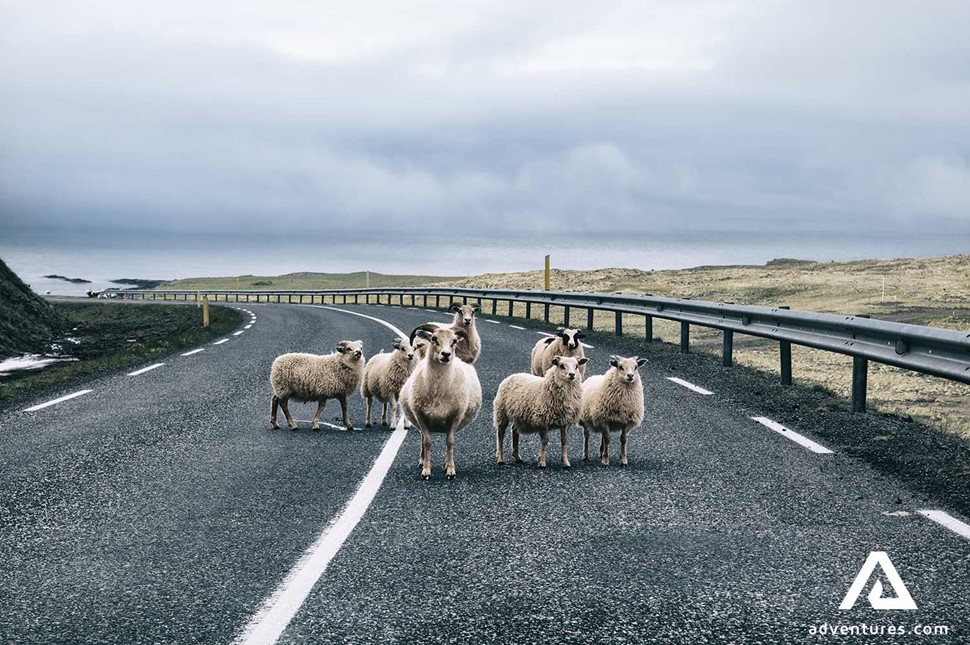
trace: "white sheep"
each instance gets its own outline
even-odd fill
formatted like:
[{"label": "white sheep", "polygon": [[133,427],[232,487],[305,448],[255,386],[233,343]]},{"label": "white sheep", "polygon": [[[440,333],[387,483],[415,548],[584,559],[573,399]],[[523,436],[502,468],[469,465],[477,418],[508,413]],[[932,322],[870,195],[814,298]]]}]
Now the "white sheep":
[{"label": "white sheep", "polygon": [[[361,394],[365,401],[366,414],[365,427],[370,428],[372,424],[372,404],[374,397],[383,404],[381,422],[386,426],[388,422],[388,408],[391,409],[391,426],[396,428],[397,418],[398,397],[401,388],[413,370],[417,362],[415,350],[407,339],[395,338],[393,342],[393,351],[389,353],[380,353],[372,357],[366,364],[360,388]],[[410,425],[405,421],[405,428]]]},{"label": "white sheep", "polygon": [[458,346],[467,341],[467,335],[463,329],[428,324],[419,326],[411,334],[410,339],[413,344],[416,335],[428,341],[425,358],[421,360],[401,389],[400,400],[405,417],[421,430],[422,436],[420,465],[422,478],[429,479],[431,474],[430,450],[431,446],[431,433],[447,433],[446,441],[447,449],[445,468],[446,476],[451,479],[455,478],[454,448],[455,434],[474,420],[480,410],[482,399],[481,387],[475,368],[470,364],[456,359]]},{"label": "white sheep", "polygon": [[277,406],[281,407],[291,430],[299,429],[287,408],[290,397],[300,401],[318,401],[318,407],[312,421],[312,430],[319,431],[319,418],[328,398],[337,398],[341,404],[344,425],[351,431],[353,427],[348,415],[347,396],[357,390],[364,372],[363,341],[345,341],[337,344],[335,353],[320,355],[301,353],[290,353],[279,356],[273,361],[270,377],[273,392],[270,421],[272,428],[277,429]]},{"label": "white sheep", "polygon": [[[467,363],[474,364],[481,352],[481,341],[476,324],[476,313],[480,311],[480,306],[476,304],[463,304],[455,302],[451,306],[449,311],[454,312],[454,317],[450,326],[454,329],[460,329],[465,333],[466,339],[456,349],[456,357]],[[438,323],[431,322],[421,326],[428,330],[444,326]]]},{"label": "white sheep", "polygon": [[567,469],[571,467],[567,452],[567,429],[579,419],[582,396],[582,383],[579,369],[588,362],[587,358],[554,356],[549,370],[541,377],[524,373],[510,375],[501,382],[494,402],[493,419],[496,435],[496,458],[498,463],[504,463],[504,439],[506,428],[512,423],[512,458],[517,463],[521,463],[518,447],[520,433],[539,433],[541,443],[538,464],[540,468],[546,468],[546,450],[549,429],[559,428],[561,435],[561,456],[563,468]]},{"label": "white sheep", "polygon": [[[579,358],[586,357],[581,340],[586,337],[581,330],[562,327],[557,327],[556,336],[542,339],[537,342],[531,351],[531,374],[538,376],[544,375],[552,365],[552,359],[556,356],[563,356]],[[585,378],[586,370],[585,364],[582,364],[579,371],[581,377]]]},{"label": "white sheep", "polygon": [[620,431],[620,466],[627,466],[627,439],[630,431],[641,424],[644,418],[644,392],[638,368],[648,361],[637,357],[625,358],[611,355],[610,367],[605,374],[592,376],[583,383],[582,403],[580,422],[584,429],[584,461],[588,459],[589,436],[592,429],[601,433],[600,456],[602,465],[609,465],[608,448],[611,431]]}]

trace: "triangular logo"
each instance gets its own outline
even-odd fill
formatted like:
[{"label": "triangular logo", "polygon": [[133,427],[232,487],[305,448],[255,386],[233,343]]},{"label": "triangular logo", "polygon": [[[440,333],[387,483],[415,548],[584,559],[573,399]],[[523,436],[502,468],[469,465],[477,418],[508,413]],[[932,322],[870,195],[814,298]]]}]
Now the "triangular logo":
[{"label": "triangular logo", "polygon": [[883,585],[877,578],[867,597],[872,607],[878,610],[916,610],[917,606],[886,552],[880,551],[871,552],[847,592],[838,609],[847,610],[852,608],[878,565],[882,570],[893,589],[896,597],[882,598]]}]

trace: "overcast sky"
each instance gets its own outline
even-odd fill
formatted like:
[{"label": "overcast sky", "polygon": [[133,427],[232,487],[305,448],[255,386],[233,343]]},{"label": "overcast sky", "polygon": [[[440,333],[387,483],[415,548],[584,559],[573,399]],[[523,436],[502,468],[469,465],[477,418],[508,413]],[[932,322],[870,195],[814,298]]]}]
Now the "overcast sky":
[{"label": "overcast sky", "polygon": [[12,239],[38,230],[277,233],[316,236],[339,230],[354,235],[422,230],[441,237],[457,230],[490,235],[552,230],[637,231],[806,229],[827,231],[930,230],[970,236],[970,3],[963,1],[635,2],[471,2],[171,1],[0,1],[0,234]]}]

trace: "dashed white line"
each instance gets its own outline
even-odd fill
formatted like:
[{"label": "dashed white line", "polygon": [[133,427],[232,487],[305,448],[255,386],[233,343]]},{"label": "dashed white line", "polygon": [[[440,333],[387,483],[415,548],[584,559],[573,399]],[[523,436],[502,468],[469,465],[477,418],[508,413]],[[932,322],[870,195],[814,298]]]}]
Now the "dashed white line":
[{"label": "dashed white line", "polygon": [[[538,331],[537,334],[542,335],[548,337],[556,337],[556,335],[550,333]],[[579,343],[585,348],[593,349],[595,348],[591,345],[581,342]]]},{"label": "dashed white line", "polygon": [[818,454],[832,454],[831,450],[807,438],[772,420],[765,417],[750,417],[755,421],[770,429]]},{"label": "dashed white line", "polygon": [[508,326],[511,328],[522,330],[525,330],[525,328],[520,326],[509,324]]},{"label": "dashed white line", "polygon": [[215,345],[219,345],[227,342],[231,339],[228,338],[224,338],[226,339],[222,339],[211,344]]},{"label": "dashed white line", "polygon": [[93,391],[90,389],[86,389],[66,395],[50,401],[30,407],[25,409],[24,412],[33,412],[56,404],[65,401],[84,395]]},{"label": "dashed white line", "polygon": [[488,319],[482,319],[486,322],[493,324],[502,324],[498,321]]},{"label": "dashed white line", "polygon": [[712,395],[712,392],[689,382],[675,377],[667,377],[667,379],[675,383],[700,394],[705,395]]},{"label": "dashed white line", "polygon": [[205,351],[204,347],[198,349],[192,350],[188,352],[181,354],[181,356],[189,356]]},{"label": "dashed white line", "polygon": [[244,326],[244,329],[250,329],[253,325],[251,324]]},{"label": "dashed white line", "polygon": [[940,510],[927,510],[917,510],[918,513],[958,534],[967,539],[970,539],[970,525],[963,522]]},{"label": "dashed white line", "polygon": [[129,376],[137,376],[161,367],[165,365],[165,363],[157,363],[133,372],[126,374]]},{"label": "dashed white line", "polygon": [[241,331],[234,332],[232,335],[234,336],[238,336],[244,333],[245,330],[239,330]]},{"label": "dashed white line", "polygon": [[432,313],[437,313],[437,311],[430,309],[424,309],[424,311]]}]

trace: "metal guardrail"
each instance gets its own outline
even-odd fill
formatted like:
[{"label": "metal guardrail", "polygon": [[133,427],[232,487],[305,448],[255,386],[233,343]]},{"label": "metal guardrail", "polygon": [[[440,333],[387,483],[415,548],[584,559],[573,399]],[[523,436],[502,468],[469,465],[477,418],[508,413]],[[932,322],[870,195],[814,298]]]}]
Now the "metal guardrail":
[{"label": "metal guardrail", "polygon": [[532,305],[542,305],[544,321],[550,322],[550,307],[563,307],[562,325],[570,326],[572,309],[586,310],[586,327],[592,330],[595,311],[614,311],[614,334],[623,335],[623,315],[643,316],[645,324],[645,342],[653,342],[653,318],[680,322],[680,351],[689,352],[690,326],[694,325],[721,330],[723,334],[722,354],[725,367],[733,364],[733,338],[735,333],[779,341],[781,379],[784,384],[792,383],[791,346],[798,345],[853,356],[852,405],[854,411],[865,412],[868,362],[873,361],[955,381],[970,384],[970,332],[950,330],[872,319],[862,315],[852,316],[788,310],[783,307],[768,307],[709,302],[647,295],[450,288],[366,288],[361,289],[246,291],[230,290],[177,291],[173,290],[126,290],[121,293],[127,298],[193,300],[205,295],[215,301],[356,304],[392,304],[393,298],[403,305],[408,297],[412,304],[440,308],[444,299],[446,308],[455,300],[491,303],[490,315],[499,315],[499,303],[508,303],[507,315],[512,317],[514,303],[525,303],[525,318],[532,318]]}]

